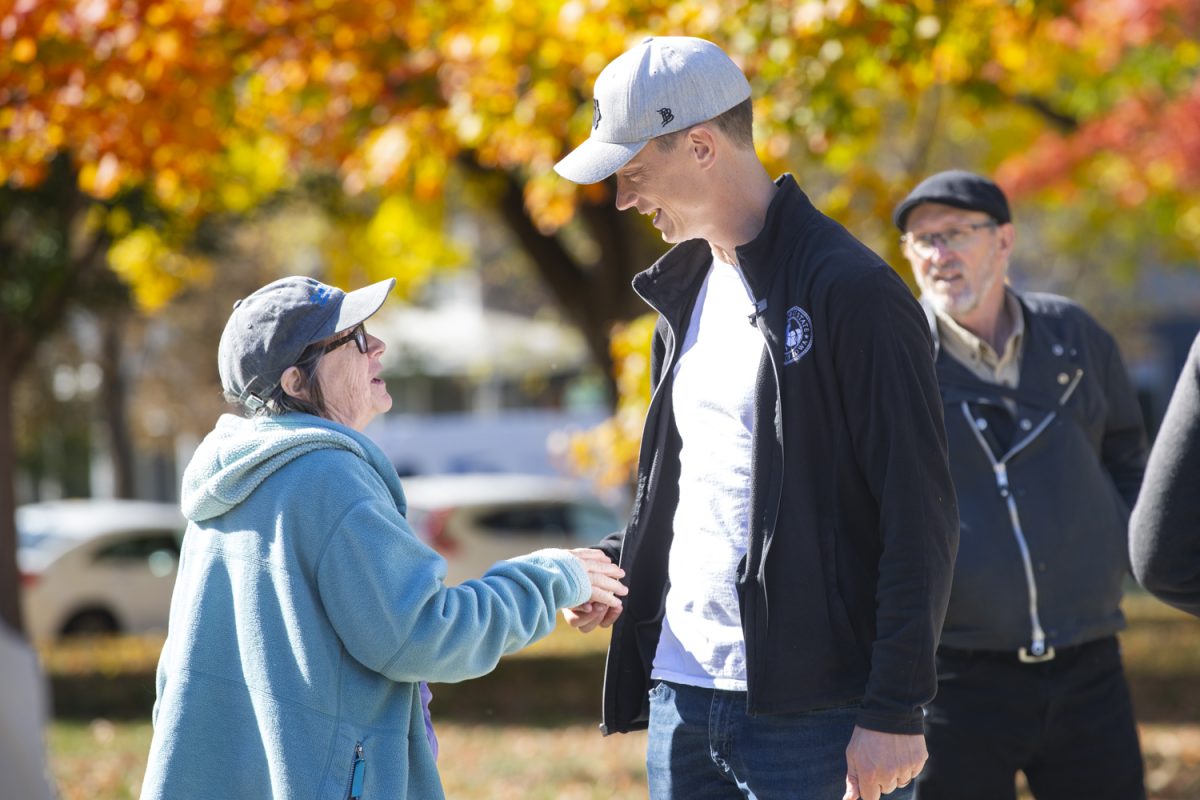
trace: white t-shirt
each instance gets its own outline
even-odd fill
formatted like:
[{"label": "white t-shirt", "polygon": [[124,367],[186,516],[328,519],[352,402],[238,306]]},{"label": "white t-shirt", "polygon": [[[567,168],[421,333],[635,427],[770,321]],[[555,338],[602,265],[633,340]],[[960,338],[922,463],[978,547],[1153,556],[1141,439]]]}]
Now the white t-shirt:
[{"label": "white t-shirt", "polygon": [[662,630],[651,677],[689,685],[737,691],[746,690],[745,647],[735,586],[738,563],[747,552],[750,526],[751,471],[755,382],[766,342],[749,319],[755,306],[738,269],[715,258],[695,305],[675,368],[672,401],[676,425],[681,436],[679,502],[674,518],[674,536],[669,556],[670,585]]}]

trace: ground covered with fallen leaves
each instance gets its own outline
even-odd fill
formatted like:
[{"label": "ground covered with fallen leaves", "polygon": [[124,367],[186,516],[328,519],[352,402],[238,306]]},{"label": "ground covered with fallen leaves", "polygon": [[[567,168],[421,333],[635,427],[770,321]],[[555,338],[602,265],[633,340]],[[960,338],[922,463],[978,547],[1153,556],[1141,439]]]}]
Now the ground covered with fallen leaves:
[{"label": "ground covered with fallen leaves", "polygon": [[[550,638],[520,655],[505,660],[494,675],[458,686],[435,686],[434,710],[441,747],[440,766],[447,795],[454,800],[588,800],[645,797],[644,733],[601,737],[597,728],[603,637],[580,635],[561,626]],[[62,800],[119,800],[138,797],[151,735],[145,689],[138,681],[151,680],[157,644],[152,640],[120,640],[43,650],[43,660],[63,698],[94,698],[97,684],[118,685],[131,674],[133,688],[115,689],[107,700],[117,708],[113,715],[90,717],[91,706],[81,701],[83,714],[64,708],[50,727],[48,745],[52,769]],[[1194,800],[1200,797],[1200,622],[1136,593],[1125,601],[1131,625],[1121,638],[1138,714],[1150,800]]]}]

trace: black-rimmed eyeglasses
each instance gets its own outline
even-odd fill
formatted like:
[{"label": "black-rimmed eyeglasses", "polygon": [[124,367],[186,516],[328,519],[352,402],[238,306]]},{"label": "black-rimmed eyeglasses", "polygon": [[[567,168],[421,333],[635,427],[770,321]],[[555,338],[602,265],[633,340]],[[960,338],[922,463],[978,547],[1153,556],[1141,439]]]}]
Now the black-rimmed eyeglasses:
[{"label": "black-rimmed eyeglasses", "polygon": [[346,334],[325,345],[321,349],[321,354],[326,354],[338,348],[352,340],[355,342],[360,353],[365,354],[368,352],[368,344],[365,324],[361,323],[357,325]]},{"label": "black-rimmed eyeglasses", "polygon": [[949,228],[943,231],[921,234],[905,233],[900,238],[901,243],[908,246],[916,255],[922,258],[932,258],[939,248],[945,250],[955,250],[965,245],[967,241],[975,231],[985,228],[993,228],[998,225],[994,219],[980,222],[966,224]]}]

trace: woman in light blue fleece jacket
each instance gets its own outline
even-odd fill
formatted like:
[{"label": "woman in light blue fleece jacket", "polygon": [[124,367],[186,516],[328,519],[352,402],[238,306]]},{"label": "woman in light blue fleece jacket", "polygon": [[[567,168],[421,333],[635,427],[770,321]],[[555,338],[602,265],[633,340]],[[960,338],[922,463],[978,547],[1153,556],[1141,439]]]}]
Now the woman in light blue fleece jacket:
[{"label": "woman in light blue fleece jacket", "polygon": [[361,325],[379,308],[395,281],[386,281],[347,294],[312,279],[293,277],[271,283],[237,304],[222,337],[218,359],[224,389],[250,416],[223,415],[185,470],[181,502],[188,522],[171,609],[169,631],[158,668],[153,737],[142,798],[376,798],[425,800],[443,797],[423,681],[455,682],[492,671],[501,656],[525,646],[553,630],[557,609],[592,602],[619,605],[621,571],[590,551],[546,550],[497,564],[480,579],[447,588],[444,560],[415,536],[405,520],[406,503],[395,469],[361,429],[392,403],[379,374],[383,344]]}]

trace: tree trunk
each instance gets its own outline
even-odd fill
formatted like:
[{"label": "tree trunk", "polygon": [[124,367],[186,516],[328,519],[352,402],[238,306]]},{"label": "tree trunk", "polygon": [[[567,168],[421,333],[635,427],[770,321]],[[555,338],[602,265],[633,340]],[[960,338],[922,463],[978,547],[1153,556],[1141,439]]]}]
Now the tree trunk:
[{"label": "tree trunk", "polygon": [[102,330],[101,355],[101,366],[103,377],[100,394],[103,418],[105,423],[114,477],[114,495],[119,498],[135,498],[134,451],[128,424],[127,409],[128,388],[123,362],[123,348],[124,318],[122,314],[114,311],[104,315],[100,322]]},{"label": "tree trunk", "polygon": [[17,540],[15,521],[16,436],[14,404],[16,382],[35,354],[39,342],[60,325],[70,305],[89,294],[95,274],[104,272],[108,233],[79,224],[92,201],[79,191],[76,175],[67,157],[55,158],[45,183],[31,190],[17,190],[0,183],[0,279],[18,295],[26,294],[22,301],[0,306],[0,617],[19,631],[23,631],[19,577],[16,560]]},{"label": "tree trunk", "polygon": [[21,610],[20,581],[16,560],[17,542],[15,523],[15,484],[16,448],[13,411],[14,384],[16,376],[11,359],[0,359],[0,618],[17,632],[23,633],[24,628]]},{"label": "tree trunk", "polygon": [[621,215],[612,202],[592,203],[581,200],[579,217],[600,249],[598,263],[581,265],[555,236],[542,233],[533,222],[525,205],[523,186],[509,174],[499,205],[501,216],[532,262],[539,276],[554,296],[567,322],[581,331],[594,363],[605,373],[613,404],[618,396],[609,344],[613,324],[629,320],[649,310],[631,289],[631,280],[636,273],[649,266],[662,251],[661,245],[647,247],[645,239],[640,233],[635,215]]}]

